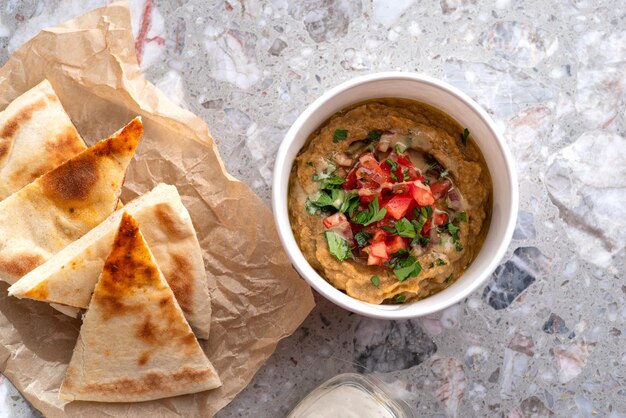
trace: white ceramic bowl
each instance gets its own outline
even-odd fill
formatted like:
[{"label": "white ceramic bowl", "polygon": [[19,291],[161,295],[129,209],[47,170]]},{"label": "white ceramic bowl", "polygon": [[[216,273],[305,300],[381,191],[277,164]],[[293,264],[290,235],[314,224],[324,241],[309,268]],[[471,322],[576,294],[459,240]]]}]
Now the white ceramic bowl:
[{"label": "white ceramic bowl", "polygon": [[[354,78],[328,91],[306,108],[287,133],[278,151],[274,169],[272,200],[275,221],[281,241],[293,265],[311,286],[332,302],[352,312],[371,317],[387,319],[402,319],[418,317],[442,310],[462,300],[484,283],[498,265],[506,250],[511,239],[516,221],[518,205],[518,184],[512,156],[501,134],[488,114],[471,98],[456,88],[444,82],[427,76],[412,73],[384,72]],[[453,285],[438,293],[422,300],[404,304],[390,305],[376,305],[363,302],[353,298],[333,287],[309,265],[298,246],[291,228],[288,212],[289,175],[295,158],[311,133],[337,112],[351,105],[370,99],[388,97],[411,99],[434,106],[452,117],[462,126],[468,128],[484,156],[493,181],[493,202],[492,217],[487,237],[478,255],[467,270]]]}]

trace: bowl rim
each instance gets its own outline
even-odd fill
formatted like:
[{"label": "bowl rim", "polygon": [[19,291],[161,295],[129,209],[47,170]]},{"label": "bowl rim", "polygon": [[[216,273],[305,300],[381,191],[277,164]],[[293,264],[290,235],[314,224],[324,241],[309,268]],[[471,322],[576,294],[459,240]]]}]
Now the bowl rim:
[{"label": "bowl rim", "polygon": [[[280,241],[294,267],[310,286],[333,303],[345,309],[358,314],[374,318],[395,320],[415,318],[441,311],[461,301],[472,293],[488,279],[506,253],[512,238],[516,222],[519,203],[519,190],[517,173],[513,157],[503,136],[493,120],[481,106],[465,93],[448,83],[425,74],[410,72],[387,71],[358,76],[343,82],[328,90],[307,106],[288,130],[279,147],[274,166],[272,185],[272,209]],[[287,156],[298,133],[309,118],[316,113],[330,100],[346,91],[370,83],[385,80],[394,80],[423,83],[447,92],[465,104],[479,117],[496,140],[498,150],[504,161],[507,170],[510,210],[502,215],[505,219],[506,227],[496,250],[486,267],[479,271],[475,279],[447,299],[437,302],[429,301],[429,297],[403,306],[409,307],[421,303],[419,310],[401,309],[387,310],[378,305],[372,304],[358,300],[335,288],[308,263],[296,241],[292,230],[288,212],[289,175],[293,165],[292,159],[286,168]],[[442,290],[439,294],[451,289],[454,285]]]}]

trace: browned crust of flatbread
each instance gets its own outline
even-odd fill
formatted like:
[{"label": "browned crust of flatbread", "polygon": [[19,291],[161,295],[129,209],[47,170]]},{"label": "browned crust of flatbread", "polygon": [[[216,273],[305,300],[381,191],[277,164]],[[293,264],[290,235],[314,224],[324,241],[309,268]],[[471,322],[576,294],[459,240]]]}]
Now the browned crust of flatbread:
[{"label": "browned crust of flatbread", "polygon": [[[144,376],[139,379],[122,378],[109,382],[88,384],[81,388],[81,392],[95,392],[103,395],[123,393],[127,395],[141,395],[146,393],[161,392],[165,392],[175,390],[177,386],[199,383],[211,378],[214,374],[209,370],[196,370],[189,368],[184,368],[179,371],[165,375],[157,372],[149,372]],[[63,383],[68,389],[72,389],[72,383],[68,375]]]},{"label": "browned crust of flatbread", "polygon": [[127,125],[117,134],[105,140],[99,142],[53,170],[45,174],[41,178],[44,193],[53,201],[64,206],[75,206],[89,196],[98,179],[98,167],[97,160],[103,157],[115,157],[116,155],[133,154],[138,144],[143,131],[141,120],[136,118]]}]

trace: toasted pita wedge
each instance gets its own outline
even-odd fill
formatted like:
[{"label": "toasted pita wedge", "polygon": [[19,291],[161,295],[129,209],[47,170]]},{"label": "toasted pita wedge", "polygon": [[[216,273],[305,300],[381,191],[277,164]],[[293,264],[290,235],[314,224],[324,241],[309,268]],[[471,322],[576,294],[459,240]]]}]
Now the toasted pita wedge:
[{"label": "toasted pita wedge", "polygon": [[81,328],[80,334],[59,393],[59,399],[110,402],[129,402],[144,401],[208,390],[222,385],[215,370],[205,355],[185,319],[183,313],[140,232],[137,222],[129,215],[124,213],[111,251],[95,289]]},{"label": "toasted pita wedge", "polygon": [[0,201],[87,148],[63,108],[50,83],[45,80],[21,95],[8,105],[4,111],[0,112]]},{"label": "toasted pita wedge", "polygon": [[100,223],[116,209],[127,167],[133,155],[143,130],[141,120],[136,118],[120,131],[109,138],[99,142],[36,180],[0,202],[0,280],[13,284],[19,278],[47,260],[54,254],[81,236]]},{"label": "toasted pita wedge", "polygon": [[[45,263],[31,271],[9,288],[9,294],[19,298],[23,297],[80,308],[87,308],[93,291],[114,240],[123,212],[130,214],[142,225],[143,234],[158,264],[193,330],[199,338],[208,338],[211,318],[211,302],[201,250],[190,216],[183,204],[175,186],[159,184],[154,189],[130,202],[121,210],[114,213],[99,225],[55,255]],[[72,316],[75,312],[64,310]]]}]

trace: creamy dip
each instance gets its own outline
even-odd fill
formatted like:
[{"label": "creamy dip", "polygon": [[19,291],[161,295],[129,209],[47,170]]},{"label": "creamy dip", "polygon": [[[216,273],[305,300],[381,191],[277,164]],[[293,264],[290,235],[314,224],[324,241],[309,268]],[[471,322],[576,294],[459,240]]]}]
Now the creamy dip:
[{"label": "creamy dip", "polygon": [[438,110],[415,101],[395,99],[379,99],[355,106],[335,115],[313,133],[297,157],[290,177],[289,206],[290,220],[295,237],[308,262],[334,286],[355,298],[371,303],[401,303],[426,297],[450,285],[458,279],[479,251],[489,226],[492,190],[490,176],[483,158],[469,131]]},{"label": "creamy dip", "polygon": [[287,418],[392,418],[400,418],[384,405],[370,394],[357,387],[348,385],[341,385],[330,390],[311,402],[299,405]]}]

